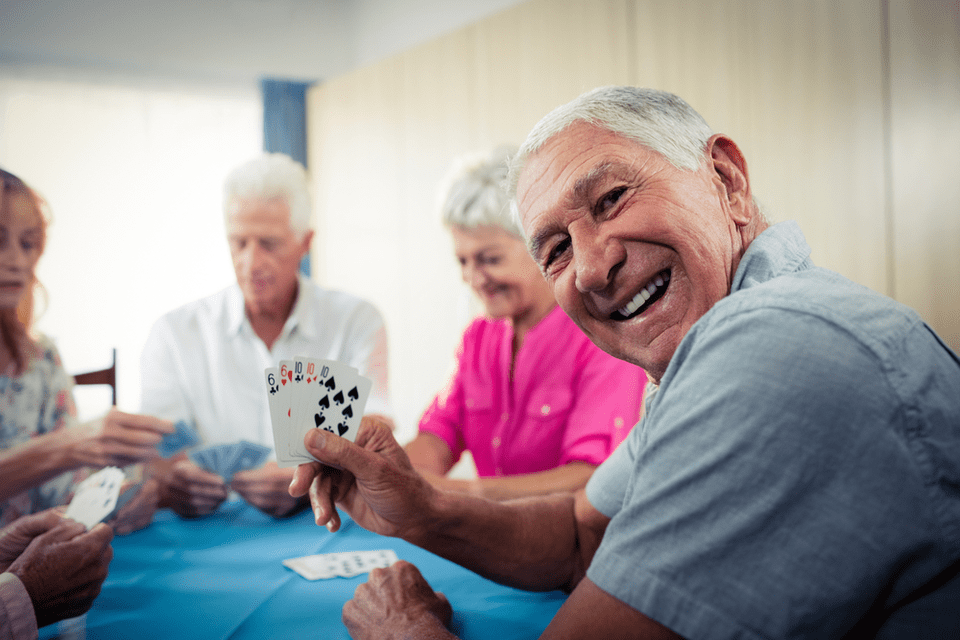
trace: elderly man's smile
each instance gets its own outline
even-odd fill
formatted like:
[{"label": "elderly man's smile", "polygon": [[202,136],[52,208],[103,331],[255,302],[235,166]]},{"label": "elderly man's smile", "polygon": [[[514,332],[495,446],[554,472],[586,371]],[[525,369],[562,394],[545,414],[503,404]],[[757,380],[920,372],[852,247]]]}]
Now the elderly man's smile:
[{"label": "elderly man's smile", "polygon": [[659,273],[637,292],[635,296],[621,308],[611,314],[610,318],[617,321],[629,320],[642,314],[664,295],[669,285],[670,279],[670,270],[666,270]]}]

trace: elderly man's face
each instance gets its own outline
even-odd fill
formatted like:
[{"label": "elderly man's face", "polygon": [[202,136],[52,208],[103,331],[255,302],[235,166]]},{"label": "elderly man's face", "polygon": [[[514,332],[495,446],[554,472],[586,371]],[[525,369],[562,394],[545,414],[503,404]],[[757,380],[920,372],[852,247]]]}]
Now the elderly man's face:
[{"label": "elderly man's face", "polygon": [[517,194],[522,223],[534,258],[548,280],[561,307],[596,344],[613,355],[641,366],[655,379],[659,381],[679,343],[694,322],[729,292],[730,282],[743,247],[736,220],[742,221],[743,198],[732,196],[722,173],[709,161],[694,172],[677,169],[662,156],[617,134],[581,122],[550,139],[528,162],[520,175]]},{"label": "elderly man's face", "polygon": [[227,220],[227,236],[236,276],[247,306],[252,311],[269,310],[289,304],[296,291],[297,274],[300,262],[308,250],[311,236],[309,232],[299,239],[291,228],[289,208],[284,200],[251,198],[238,200]]}]

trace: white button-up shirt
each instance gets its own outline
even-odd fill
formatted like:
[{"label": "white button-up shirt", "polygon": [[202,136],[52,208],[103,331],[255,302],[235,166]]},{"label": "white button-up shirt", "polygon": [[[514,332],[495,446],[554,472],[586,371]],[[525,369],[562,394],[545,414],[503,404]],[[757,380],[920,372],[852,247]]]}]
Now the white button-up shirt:
[{"label": "white button-up shirt", "polygon": [[385,326],[379,311],[369,302],[345,293],[322,289],[301,275],[296,303],[272,350],[256,335],[246,315],[241,291],[236,285],[167,313],[156,322],[145,345],[141,360],[142,392],[141,411],[146,414],[193,423],[206,444],[229,443],[243,439],[273,447],[273,435],[268,406],[264,369],[299,356],[334,360],[348,364],[373,381],[365,412],[391,415],[388,390],[387,346]]}]

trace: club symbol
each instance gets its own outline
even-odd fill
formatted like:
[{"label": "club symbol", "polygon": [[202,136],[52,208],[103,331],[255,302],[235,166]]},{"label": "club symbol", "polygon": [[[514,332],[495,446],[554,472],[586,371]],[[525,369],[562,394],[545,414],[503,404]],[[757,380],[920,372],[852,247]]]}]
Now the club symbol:
[{"label": "club symbol", "polygon": [[297,374],[294,379],[295,381],[299,382],[303,380],[303,378],[302,374]]},{"label": "club symbol", "polygon": [[271,395],[275,395],[277,392],[279,387],[275,385],[270,388],[270,391]]},{"label": "club symbol", "polygon": [[326,381],[325,386],[328,390],[333,390],[336,386],[336,384],[333,376],[332,376]]},{"label": "club symbol", "polygon": [[333,397],[334,401],[338,406],[344,403],[345,401],[342,391],[340,391]]},{"label": "club symbol", "polygon": [[318,403],[319,406],[325,409],[327,409],[330,407],[330,403],[329,396],[325,395]]},{"label": "club symbol", "polygon": [[359,396],[358,390],[356,386],[355,385],[348,393],[348,397],[352,400],[357,400]]}]

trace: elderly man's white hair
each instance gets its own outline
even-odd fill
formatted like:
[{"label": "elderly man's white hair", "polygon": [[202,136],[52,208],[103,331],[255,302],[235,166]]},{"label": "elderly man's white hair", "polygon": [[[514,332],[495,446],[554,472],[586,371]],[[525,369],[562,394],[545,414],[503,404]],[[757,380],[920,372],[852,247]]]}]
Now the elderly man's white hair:
[{"label": "elderly man's white hair", "polygon": [[440,210],[444,225],[471,228],[483,225],[497,226],[521,239],[521,233],[510,210],[510,198],[507,192],[508,161],[516,151],[516,147],[504,145],[484,153],[470,155],[459,159],[451,169],[439,192]]},{"label": "elderly man's white hair", "polygon": [[233,210],[237,201],[245,199],[265,199],[282,198],[289,207],[291,228],[299,238],[310,229],[311,201],[307,175],[304,166],[283,153],[268,153],[244,163],[233,169],[226,178],[224,186],[224,216],[226,220]]},{"label": "elderly man's white hair", "polygon": [[528,157],[536,152],[551,138],[576,122],[585,122],[616,133],[641,144],[661,154],[676,167],[693,171],[698,169],[703,161],[706,144],[713,132],[699,113],[678,96],[658,90],[625,86],[611,86],[594,89],[555,109],[539,121],[530,132],[511,162],[508,187],[511,198],[515,195],[518,178]]}]

